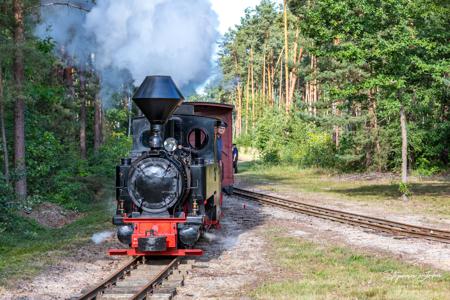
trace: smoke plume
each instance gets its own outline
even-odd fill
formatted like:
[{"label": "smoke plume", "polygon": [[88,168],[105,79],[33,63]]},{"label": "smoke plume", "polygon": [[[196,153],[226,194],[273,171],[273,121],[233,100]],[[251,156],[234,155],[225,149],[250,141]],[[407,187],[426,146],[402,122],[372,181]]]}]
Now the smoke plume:
[{"label": "smoke plume", "polygon": [[119,90],[121,85],[132,80],[137,86],[149,74],[170,75],[185,94],[189,94],[209,77],[212,66],[211,60],[218,35],[218,19],[208,0],[98,0],[94,6],[91,1],[77,0],[69,3],[88,9],[88,12],[71,7],[61,6],[43,6],[41,12],[42,23],[35,29],[38,36],[44,38],[51,37],[62,51],[65,58],[69,57],[74,64],[83,67],[92,66],[101,77],[102,91],[104,97],[113,92]]}]

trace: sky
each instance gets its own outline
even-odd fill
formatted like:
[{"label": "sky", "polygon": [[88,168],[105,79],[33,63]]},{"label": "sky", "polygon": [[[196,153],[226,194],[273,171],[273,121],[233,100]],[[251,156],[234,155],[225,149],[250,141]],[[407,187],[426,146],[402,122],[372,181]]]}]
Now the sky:
[{"label": "sky", "polygon": [[[213,8],[216,12],[218,14],[220,23],[219,28],[220,33],[223,34],[231,27],[232,27],[240,22],[240,18],[244,16],[245,9],[248,7],[254,7],[262,1],[260,0],[210,0]],[[277,0],[274,2],[280,3],[284,2],[281,0]]]},{"label": "sky", "polygon": [[254,7],[259,4],[260,0],[211,0],[212,6],[218,15],[220,24],[219,25],[219,30],[221,34],[224,34],[227,30],[240,22],[240,18],[244,16],[245,9],[248,7]]}]

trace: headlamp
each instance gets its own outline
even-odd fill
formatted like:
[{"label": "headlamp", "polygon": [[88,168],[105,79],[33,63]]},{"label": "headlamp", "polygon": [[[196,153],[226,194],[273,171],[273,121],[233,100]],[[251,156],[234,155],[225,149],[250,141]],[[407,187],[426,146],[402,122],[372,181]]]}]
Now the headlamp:
[{"label": "headlamp", "polygon": [[177,142],[175,138],[167,138],[164,142],[164,149],[169,152],[172,152],[176,150],[177,148]]}]

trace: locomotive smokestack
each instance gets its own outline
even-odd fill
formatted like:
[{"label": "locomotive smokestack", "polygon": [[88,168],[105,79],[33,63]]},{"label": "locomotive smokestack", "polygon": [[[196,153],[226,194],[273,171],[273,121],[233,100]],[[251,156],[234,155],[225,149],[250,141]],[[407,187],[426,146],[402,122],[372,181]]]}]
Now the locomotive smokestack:
[{"label": "locomotive smokestack", "polygon": [[170,76],[147,76],[133,96],[133,100],[150,122],[152,124],[165,124],[166,122],[171,116],[177,107],[181,104],[184,99],[183,95],[180,92]]},{"label": "locomotive smokestack", "polygon": [[183,102],[184,98],[170,76],[147,76],[133,96],[133,100],[149,121],[151,125],[151,133],[150,144],[151,148],[158,148],[162,147],[161,135],[160,134],[162,127],[172,115],[178,106]]}]

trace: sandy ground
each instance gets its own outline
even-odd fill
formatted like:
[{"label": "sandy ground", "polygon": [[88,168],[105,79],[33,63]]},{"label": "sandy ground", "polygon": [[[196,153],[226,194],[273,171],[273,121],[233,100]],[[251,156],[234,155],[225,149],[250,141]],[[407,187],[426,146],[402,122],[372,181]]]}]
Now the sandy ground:
[{"label": "sandy ground", "polygon": [[[317,243],[344,246],[370,253],[385,255],[419,265],[427,265],[437,269],[450,270],[450,245],[414,239],[400,239],[333,222],[302,215],[271,207],[261,206],[254,202],[226,196],[224,200],[222,229],[215,232],[208,233],[198,246],[205,250],[205,255],[194,260],[193,268],[185,279],[185,285],[179,289],[176,299],[248,299],[247,292],[268,278],[280,275],[277,267],[273,265],[266,251],[268,244],[264,232],[273,228],[279,228],[289,236],[313,241]],[[106,255],[106,249],[116,244],[114,236],[98,244],[92,242],[77,251],[74,255],[55,265],[51,266],[40,275],[30,282],[17,283],[18,288],[6,291],[0,291],[0,299],[69,299],[97,281],[104,279],[124,262],[124,258],[111,258]]]},{"label": "sandy ground", "polygon": [[[418,239],[393,236],[347,225],[295,213],[291,213],[283,210],[273,210],[271,214],[281,214],[275,218],[280,226],[285,226],[292,229],[289,234],[318,242],[324,241],[337,243],[375,252],[380,252],[392,255],[415,264],[424,264],[436,268],[444,270],[450,270],[450,244],[446,244]],[[269,195],[280,196],[290,199],[341,210],[375,216],[406,223],[450,230],[450,220],[446,219],[434,219],[430,217],[421,215],[402,215],[397,213],[384,211],[380,208],[364,206],[358,203],[344,203],[331,197],[319,202],[313,198],[307,198],[303,195],[296,193],[278,193],[268,192]],[[259,191],[255,189],[249,188],[250,190]],[[324,201],[328,204],[323,205]]]},{"label": "sandy ground", "polygon": [[180,289],[177,299],[248,299],[246,292],[267,278],[276,278],[278,272],[277,267],[270,264],[270,259],[265,251],[268,241],[264,240],[264,231],[274,228],[285,230],[285,235],[308,240],[321,244],[339,245],[375,255],[383,255],[409,262],[416,265],[426,265],[437,269],[450,270],[450,245],[414,239],[400,239],[396,237],[380,235],[376,233],[333,222],[289,212],[284,210],[260,205],[254,202],[227,196],[225,213],[227,213],[222,232],[214,236],[215,240],[201,245],[207,249],[206,256],[194,262],[194,268],[187,278],[184,287]]},{"label": "sandy ground", "polygon": [[[450,271],[450,245],[431,241],[387,235],[369,230],[307,216],[280,210],[274,210],[270,212],[274,217],[272,220],[274,226],[281,228],[289,228],[287,235],[298,237],[320,243],[345,246],[375,254],[380,253],[417,265],[426,265],[438,269]],[[266,207],[262,211],[270,210],[270,208]]]},{"label": "sandy ground", "polygon": [[248,285],[254,285],[261,278],[261,274],[272,273],[274,270],[265,251],[266,245],[263,232],[267,227],[266,214],[261,214],[261,207],[249,207],[246,201],[233,197],[225,197],[223,211],[225,216],[223,221],[221,230],[214,233],[207,234],[209,241],[202,242],[199,246],[205,249],[205,255],[195,260],[192,271],[185,281],[185,286],[180,289],[175,299],[226,299],[247,298],[242,295]]},{"label": "sandy ground", "polygon": [[[221,230],[207,233],[198,246],[205,250],[205,255],[195,260],[192,270],[185,280],[185,286],[180,289],[177,299],[235,299],[244,287],[257,281],[260,274],[271,273],[272,270],[264,252],[265,244],[262,231],[265,227],[265,215],[259,213],[260,207],[246,208],[245,202],[233,197],[226,197],[223,206],[224,217]],[[30,282],[18,282],[15,289],[9,290],[0,290],[0,299],[44,300],[49,299],[70,299],[94,283],[103,280],[126,261],[122,258],[114,258],[106,256],[106,249],[117,245],[114,235],[98,244],[92,242],[77,251],[74,255],[55,265],[49,267],[40,275]],[[107,234],[100,233],[95,236],[106,236]]]}]

